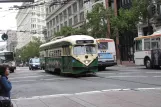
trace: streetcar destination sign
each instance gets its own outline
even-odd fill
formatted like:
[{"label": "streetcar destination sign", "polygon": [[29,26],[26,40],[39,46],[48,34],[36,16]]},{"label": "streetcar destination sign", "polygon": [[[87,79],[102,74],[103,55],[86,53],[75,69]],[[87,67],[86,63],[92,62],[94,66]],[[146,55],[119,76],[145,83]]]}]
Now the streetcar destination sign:
[{"label": "streetcar destination sign", "polygon": [[34,0],[0,0],[0,2],[34,2]]}]

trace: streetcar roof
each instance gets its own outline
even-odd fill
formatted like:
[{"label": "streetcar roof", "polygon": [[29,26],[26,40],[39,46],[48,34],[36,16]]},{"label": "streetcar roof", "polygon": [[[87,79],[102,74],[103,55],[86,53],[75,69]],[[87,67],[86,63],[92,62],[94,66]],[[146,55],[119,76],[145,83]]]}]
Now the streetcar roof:
[{"label": "streetcar roof", "polygon": [[154,35],[142,36],[134,38],[135,40],[139,40],[144,39],[153,38],[160,37],[161,35],[161,34],[152,34]]},{"label": "streetcar roof", "polygon": [[[76,40],[94,40],[94,38],[90,36],[86,35],[72,35],[67,37],[66,37],[52,41],[49,42],[41,45],[40,48],[52,45],[53,44],[63,42],[69,42],[73,44],[76,44]],[[95,42],[94,41],[94,43],[95,43]]]}]

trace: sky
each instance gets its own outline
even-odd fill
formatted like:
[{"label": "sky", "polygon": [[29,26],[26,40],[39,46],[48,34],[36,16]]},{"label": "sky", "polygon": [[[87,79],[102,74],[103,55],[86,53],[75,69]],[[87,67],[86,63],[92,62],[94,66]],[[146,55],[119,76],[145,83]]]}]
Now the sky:
[{"label": "sky", "polygon": [[9,8],[14,6],[15,5],[19,5],[19,6],[23,3],[0,3],[0,30],[6,30],[11,29],[16,30],[17,29],[16,26],[16,19],[15,18],[18,11],[18,10],[13,9],[15,10],[9,10]]},{"label": "sky", "polygon": [[[14,6],[15,5],[19,5],[19,6],[23,3],[0,3],[0,30],[9,30],[7,29],[16,30],[17,29],[16,24],[16,19],[15,18],[18,11],[19,10],[9,10],[9,8]],[[6,42],[2,42],[1,35],[0,37],[0,48],[4,47],[5,45],[6,47]]]}]

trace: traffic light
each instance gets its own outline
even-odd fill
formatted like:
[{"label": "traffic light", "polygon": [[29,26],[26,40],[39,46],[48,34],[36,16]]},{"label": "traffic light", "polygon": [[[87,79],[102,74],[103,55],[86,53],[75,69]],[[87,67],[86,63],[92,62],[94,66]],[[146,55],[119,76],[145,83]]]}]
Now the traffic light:
[{"label": "traffic light", "polygon": [[4,35],[3,33],[1,37],[4,41],[8,39],[8,35],[4,33]]}]

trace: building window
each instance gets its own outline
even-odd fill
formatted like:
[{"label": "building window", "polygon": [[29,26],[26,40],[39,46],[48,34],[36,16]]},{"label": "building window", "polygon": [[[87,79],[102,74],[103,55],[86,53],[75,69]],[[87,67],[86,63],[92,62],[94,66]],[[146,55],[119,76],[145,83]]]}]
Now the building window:
[{"label": "building window", "polygon": [[84,12],[81,12],[80,15],[80,21],[84,21]]},{"label": "building window", "polygon": [[54,34],[56,32],[56,28],[54,28]]},{"label": "building window", "polygon": [[76,1],[73,5],[73,12],[76,13],[77,11],[77,3]]},{"label": "building window", "polygon": [[73,18],[69,19],[69,26],[72,26],[72,19]]},{"label": "building window", "polygon": [[32,24],[34,22],[36,22],[36,18],[31,18],[31,20]]},{"label": "building window", "polygon": [[61,27],[62,30],[63,24],[61,24],[60,28]]},{"label": "building window", "polygon": [[49,21],[47,24],[47,29],[49,29]]},{"label": "building window", "polygon": [[58,24],[59,23],[59,19],[57,15],[56,17],[56,23]]},{"label": "building window", "polygon": [[53,26],[55,26],[55,18],[53,18]]},{"label": "building window", "polygon": [[75,16],[74,17],[74,24],[77,24],[78,23],[78,19],[77,15]]},{"label": "building window", "polygon": [[60,18],[60,21],[64,20],[63,19],[62,13],[59,14]]},{"label": "building window", "polygon": [[67,26],[67,21],[65,21],[64,24],[64,26]]},{"label": "building window", "polygon": [[80,11],[83,7],[83,3],[84,5],[83,0],[79,0],[79,9]]},{"label": "building window", "polygon": [[57,26],[57,33],[59,30],[59,26]]},{"label": "building window", "polygon": [[35,14],[35,12],[32,12],[33,17]]},{"label": "building window", "polygon": [[68,18],[67,17],[67,10],[64,10],[63,13],[64,19]]},{"label": "building window", "polygon": [[72,14],[71,6],[69,7],[68,8],[68,15],[71,16]]}]

